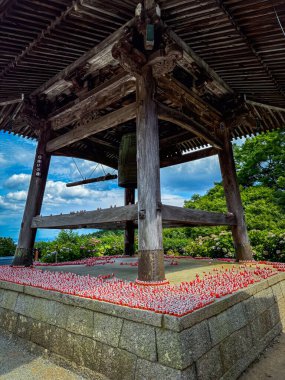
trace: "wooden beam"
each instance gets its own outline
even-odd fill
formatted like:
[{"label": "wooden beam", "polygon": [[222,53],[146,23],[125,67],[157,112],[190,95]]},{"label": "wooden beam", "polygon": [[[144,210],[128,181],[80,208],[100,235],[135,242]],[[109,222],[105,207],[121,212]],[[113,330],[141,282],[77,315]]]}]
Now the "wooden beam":
[{"label": "wooden beam", "polygon": [[159,103],[158,106],[158,115],[160,119],[166,121],[171,122],[191,132],[197,136],[203,139],[208,143],[214,147],[218,149],[222,149],[222,142],[216,137],[209,132],[205,127],[200,124],[195,120],[180,112],[174,109]]},{"label": "wooden beam", "polygon": [[278,107],[267,104],[262,103],[247,99],[245,99],[245,103],[247,103],[251,105],[259,107],[272,111],[282,112],[285,113],[285,108]]},{"label": "wooden beam", "polygon": [[169,36],[183,51],[184,56],[187,56],[187,60],[190,64],[195,63],[205,71],[214,81],[217,87],[221,90],[223,94],[229,93],[233,93],[233,91],[227,84],[209,65],[191,49],[189,45],[178,36],[175,32],[170,29],[169,28],[167,32]]},{"label": "wooden beam", "polygon": [[244,213],[235,166],[232,145],[230,139],[230,133],[228,129],[219,132],[223,141],[224,148],[218,152],[224,188],[228,211],[235,214],[237,222],[235,226],[232,227],[232,231],[237,260],[252,260],[253,257],[246,226]]},{"label": "wooden beam", "polygon": [[194,225],[196,226],[201,225],[208,226],[229,225],[231,226],[236,224],[236,217],[232,214],[227,214],[212,212],[198,210],[179,207],[166,205],[162,205],[162,217],[165,222],[172,224],[178,223],[184,226],[189,225]]},{"label": "wooden beam", "polygon": [[92,121],[88,124],[81,126],[77,127],[69,132],[55,138],[48,143],[47,148],[47,152],[53,152],[73,143],[89,137],[95,134],[111,128],[135,118],[136,114],[136,102],[112,112],[103,116]]},{"label": "wooden beam", "polygon": [[75,121],[80,120],[93,111],[102,109],[119,100],[123,97],[135,91],[135,78],[130,74],[124,72],[119,74],[90,91],[88,93],[86,97],[80,101],[77,99],[57,111],[48,117],[53,130],[57,130],[62,128],[65,126],[70,124]]},{"label": "wooden beam", "polygon": [[88,64],[96,68],[96,70],[109,64],[114,61],[111,53],[113,45],[123,36],[125,35],[125,28],[130,26],[134,23],[134,19],[129,21],[116,31],[82,56],[59,73],[33,92],[32,95],[37,95],[42,93],[47,92],[50,87],[54,86],[55,83],[65,79],[67,76],[78,68]]},{"label": "wooden beam", "polygon": [[[138,218],[138,206],[134,204],[120,207],[91,211],[78,212],[67,214],[47,216],[37,216],[33,218],[31,228],[59,229],[92,228],[105,228],[116,229],[124,228],[125,224],[130,222],[134,223],[134,227],[136,227]],[[208,226],[225,225],[232,226],[236,226],[236,217],[232,214],[227,214],[189,209],[174,206],[164,205],[160,205],[160,207],[163,223],[166,226],[180,227],[187,226],[199,226],[203,225]]]},{"label": "wooden beam", "polygon": [[137,173],[139,216],[138,223],[138,249],[139,253],[138,272],[138,280],[151,282],[152,281],[163,281],[165,278],[163,255],[162,230],[162,220],[160,207],[161,203],[160,176],[159,137],[159,131],[157,113],[157,107],[154,100],[155,88],[155,80],[150,66],[146,66],[142,71],[142,75],[137,77],[137,117],[136,121],[137,139]]},{"label": "wooden beam", "polygon": [[31,266],[33,263],[33,250],[36,234],[36,230],[31,228],[31,224],[34,217],[40,213],[44,195],[47,179],[51,155],[46,152],[46,144],[49,138],[50,130],[45,124],[40,130],[40,134],[37,148],[35,156],[33,170],[31,178],[24,212],[17,246],[13,261],[13,265]]},{"label": "wooden beam", "polygon": [[182,83],[176,79],[170,76],[169,76],[159,78],[159,86],[168,100],[170,100],[174,103],[189,109],[192,113],[196,114],[201,123],[205,124],[211,128],[218,126],[221,123],[223,114],[215,108],[205,101],[192,90],[187,87]]},{"label": "wooden beam", "polygon": [[106,174],[106,175],[94,178],[84,179],[84,180],[68,183],[67,182],[66,187],[73,187],[82,185],[87,184],[99,182],[111,180],[116,179],[119,177],[116,175]]},{"label": "wooden beam", "polygon": [[20,98],[19,96],[14,98],[0,99],[0,107],[6,106],[7,105],[16,104],[22,102],[24,99],[24,93],[23,95],[22,93]]},{"label": "wooden beam", "polygon": [[103,228],[109,224],[113,224],[135,220],[137,217],[137,205],[127,205],[129,206],[116,207],[112,208],[93,211],[89,211],[67,214],[48,216],[38,216],[34,217],[31,226],[33,228],[59,229],[72,228],[83,228],[87,227],[94,228]]},{"label": "wooden beam", "polygon": [[203,150],[194,151],[184,155],[171,157],[162,159],[160,165],[161,168],[179,164],[189,162],[208,157],[215,155],[219,154],[218,153],[217,149],[210,147],[212,148],[201,149]]}]

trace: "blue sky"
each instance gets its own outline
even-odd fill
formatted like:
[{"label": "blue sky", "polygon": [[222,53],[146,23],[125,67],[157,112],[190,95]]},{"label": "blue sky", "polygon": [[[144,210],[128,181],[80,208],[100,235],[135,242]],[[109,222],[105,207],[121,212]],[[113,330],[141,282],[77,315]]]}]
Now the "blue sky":
[{"label": "blue sky", "polygon": [[[21,222],[36,146],[36,142],[0,132],[0,236],[7,236],[17,240],[19,229]],[[71,158],[53,157],[51,163],[45,195],[42,211],[42,215],[56,214],[79,210],[91,210],[99,207],[106,208],[115,205],[123,205],[123,189],[117,187],[116,180],[70,188],[66,188],[65,183],[81,179],[74,162]],[[212,187],[214,183],[221,180],[217,156],[166,168],[161,170],[161,180],[162,202],[166,204],[180,206],[195,193],[203,194]],[[76,159],[76,163],[84,177],[88,177],[97,165],[88,161]],[[37,234],[37,240],[51,239],[59,232],[55,230],[39,230]],[[102,175],[102,170],[99,166],[92,175]],[[83,233],[87,231],[82,229]]]}]

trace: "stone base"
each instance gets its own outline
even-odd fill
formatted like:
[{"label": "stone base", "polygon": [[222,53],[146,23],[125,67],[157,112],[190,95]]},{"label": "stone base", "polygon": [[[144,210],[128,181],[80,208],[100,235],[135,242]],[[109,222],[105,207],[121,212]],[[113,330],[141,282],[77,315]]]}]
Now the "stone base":
[{"label": "stone base", "polygon": [[14,258],[12,264],[12,266],[23,266],[28,267],[33,265],[33,251],[32,249],[22,248],[17,247],[15,253]]},{"label": "stone base", "polygon": [[282,324],[285,320],[285,273],[281,273],[237,293],[223,298],[201,309],[181,318],[101,302],[6,282],[0,282],[0,325],[2,329],[44,348],[50,352],[115,380],[185,380],[236,379],[249,365],[282,330]]},{"label": "stone base", "polygon": [[145,282],[156,282],[165,280],[164,259],[164,250],[140,250],[138,253],[139,257],[138,262],[138,280]]}]

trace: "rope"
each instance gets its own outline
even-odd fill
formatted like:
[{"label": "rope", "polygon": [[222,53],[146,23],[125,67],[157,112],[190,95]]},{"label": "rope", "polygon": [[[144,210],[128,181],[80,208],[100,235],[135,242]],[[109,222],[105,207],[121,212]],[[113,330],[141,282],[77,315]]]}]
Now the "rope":
[{"label": "rope", "polygon": [[76,167],[82,178],[83,181],[85,179],[82,174],[74,158],[72,157],[74,163]]}]

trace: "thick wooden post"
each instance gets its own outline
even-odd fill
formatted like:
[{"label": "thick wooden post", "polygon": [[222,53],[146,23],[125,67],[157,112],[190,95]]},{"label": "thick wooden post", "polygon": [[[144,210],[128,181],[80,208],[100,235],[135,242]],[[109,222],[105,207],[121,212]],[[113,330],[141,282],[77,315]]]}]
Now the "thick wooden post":
[{"label": "thick wooden post", "polygon": [[29,266],[33,264],[33,248],[37,229],[31,229],[32,218],[40,214],[47,178],[50,161],[50,154],[46,152],[46,146],[49,136],[49,129],[45,124],[41,129],[35,157],[33,170],[31,178],[22,222],[17,247],[12,265],[20,265]]},{"label": "thick wooden post", "polygon": [[223,141],[224,148],[218,152],[225,194],[228,210],[236,216],[237,225],[231,227],[236,253],[236,260],[252,260],[252,251],[249,240],[245,221],[244,212],[242,204],[236,172],[232,146],[228,130],[227,129],[220,134],[220,136]]},{"label": "thick wooden post", "polygon": [[161,200],[160,185],[160,168],[159,145],[159,134],[156,105],[154,101],[155,82],[152,73],[152,68],[148,66],[143,69],[142,75],[137,77],[137,155],[138,201],[138,210],[139,214],[138,223],[138,247],[139,253],[138,276],[138,280],[143,281],[163,281],[165,278],[163,253],[162,234]]},{"label": "thick wooden post", "polygon": [[[134,246],[135,234],[135,230],[134,223],[131,221],[127,221],[129,222],[126,222],[125,232],[124,241],[124,251],[125,255],[133,256],[135,251]],[[133,188],[126,188],[125,191],[125,206],[136,203],[135,202],[135,189]]]}]

